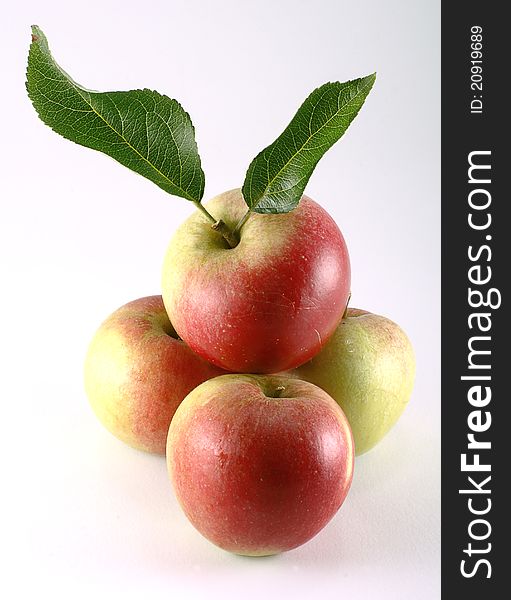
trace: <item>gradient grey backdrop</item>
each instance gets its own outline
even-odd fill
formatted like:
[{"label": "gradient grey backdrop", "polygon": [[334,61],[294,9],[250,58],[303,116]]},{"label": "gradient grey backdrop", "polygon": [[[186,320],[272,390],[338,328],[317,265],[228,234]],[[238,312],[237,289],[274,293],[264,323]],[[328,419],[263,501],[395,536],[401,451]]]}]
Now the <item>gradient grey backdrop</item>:
[{"label": "gradient grey backdrop", "polygon": [[[342,1],[90,1],[85,4],[29,0],[2,8],[2,189],[0,231],[3,393],[2,467],[10,493],[2,496],[4,574],[0,587],[17,585],[17,598],[51,591],[54,597],[171,598],[325,598],[429,600],[439,597],[439,355],[440,14],[438,0]],[[84,86],[100,90],[151,87],[180,100],[193,118],[206,177],[206,198],[241,184],[250,159],[279,134],[310,90],[326,81],[349,79],[377,71],[379,76],[370,97],[345,137],[320,162],[306,192],[330,211],[342,229],[349,247],[353,266],[352,305],[387,315],[402,325],[412,339],[417,355],[417,381],[411,403],[397,426],[378,448],[357,460],[353,488],[342,510],[325,530],[306,546],[272,559],[250,560],[228,555],[209,544],[192,529],[178,507],[168,484],[163,460],[130,450],[105,432],[92,415],[82,390],[81,363],[90,337],[101,320],[116,307],[139,296],[158,293],[162,257],[173,230],[194,208],[103,156],[64,141],[39,122],[24,93],[24,74],[32,22],[42,26],[57,60]]]}]

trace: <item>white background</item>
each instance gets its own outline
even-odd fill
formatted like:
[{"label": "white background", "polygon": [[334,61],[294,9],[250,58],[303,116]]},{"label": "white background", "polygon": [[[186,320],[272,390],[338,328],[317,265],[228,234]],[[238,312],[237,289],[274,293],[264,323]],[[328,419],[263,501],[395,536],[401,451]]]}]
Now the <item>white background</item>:
[{"label": "white background", "polygon": [[[11,599],[40,597],[65,598],[265,598],[438,599],[440,568],[439,529],[439,433],[439,226],[439,0],[335,1],[138,1],[90,0],[84,3],[27,0],[2,8],[1,179],[0,247],[1,291],[2,510],[0,596]],[[363,109],[344,138],[321,161],[306,190],[335,217],[346,238],[353,261],[352,305],[391,317],[407,331],[415,347],[418,367],[416,385],[410,405],[396,427],[377,448],[357,460],[353,487],[340,513],[314,540],[294,551],[273,558],[251,559],[232,556],[211,545],[189,525],[173,497],[163,459],[131,450],[106,432],[91,413],[82,388],[82,360],[93,331],[110,312],[131,299],[159,292],[161,260],[173,230],[194,208],[104,156],[60,138],[39,121],[24,92],[24,74],[32,22],[43,27],[57,61],[84,86],[102,91],[149,87],[179,99],[192,116],[206,176],[206,198],[242,184],[248,162],[280,133],[309,91],[328,80],[345,80],[378,71],[378,79]]]}]

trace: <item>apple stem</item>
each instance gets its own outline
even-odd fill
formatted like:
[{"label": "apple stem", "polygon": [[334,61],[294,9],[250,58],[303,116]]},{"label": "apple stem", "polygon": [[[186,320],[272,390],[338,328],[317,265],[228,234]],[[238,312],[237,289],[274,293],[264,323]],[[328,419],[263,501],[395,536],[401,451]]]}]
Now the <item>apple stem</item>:
[{"label": "apple stem", "polygon": [[277,387],[276,386],[274,398],[280,398],[285,390],[286,389],[285,386],[281,385]]},{"label": "apple stem", "polygon": [[239,239],[235,233],[231,231],[224,221],[215,219],[215,217],[208,212],[201,202],[193,202],[196,206],[212,224],[212,228],[220,233],[224,238],[228,244],[231,249],[237,246],[239,242]]},{"label": "apple stem", "polygon": [[347,299],[345,308],[342,318],[343,321],[347,316],[349,303],[351,298],[351,291],[350,291]]},{"label": "apple stem", "polygon": [[245,214],[240,220],[236,226],[233,232],[235,236],[239,237],[240,231],[241,229],[252,213],[253,212],[249,209]]},{"label": "apple stem", "polygon": [[239,242],[239,238],[232,232],[222,219],[216,221],[212,226],[212,228],[220,233],[224,238],[227,242],[231,249],[236,247]]}]

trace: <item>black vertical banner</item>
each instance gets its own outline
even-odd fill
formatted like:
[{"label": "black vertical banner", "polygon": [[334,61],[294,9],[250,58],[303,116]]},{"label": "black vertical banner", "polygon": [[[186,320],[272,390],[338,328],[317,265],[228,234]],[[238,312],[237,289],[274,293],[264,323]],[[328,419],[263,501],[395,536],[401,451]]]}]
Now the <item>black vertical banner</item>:
[{"label": "black vertical banner", "polygon": [[509,100],[510,35],[504,13],[506,3],[469,1],[457,3],[444,1],[442,5],[442,379],[442,598],[487,599],[507,597],[505,582],[509,578],[508,551],[504,539],[504,511],[509,502],[503,487],[509,479],[511,455],[511,431],[508,415],[509,394],[505,381],[511,374],[511,333],[508,316],[508,281],[511,275],[511,235],[505,207],[511,205],[507,179],[511,177],[511,150],[504,146],[504,137],[510,138],[511,104]]}]

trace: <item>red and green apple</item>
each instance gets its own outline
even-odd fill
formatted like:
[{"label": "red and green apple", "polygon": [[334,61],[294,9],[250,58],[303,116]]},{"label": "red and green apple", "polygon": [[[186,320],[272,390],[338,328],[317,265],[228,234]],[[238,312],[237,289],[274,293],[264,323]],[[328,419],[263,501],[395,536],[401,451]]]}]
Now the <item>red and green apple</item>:
[{"label": "red and green apple", "polygon": [[[274,373],[292,368],[309,360],[317,353],[337,327],[344,312],[350,288],[350,265],[348,251],[340,230],[328,213],[310,198],[303,196],[297,207],[290,212],[281,214],[252,214],[241,229],[239,243],[232,249],[225,240],[197,210],[178,229],[171,241],[164,262],[162,282],[163,298],[169,316],[180,337],[197,353],[217,366],[233,372],[250,373]],[[207,209],[232,230],[246,213],[247,208],[240,189],[236,189],[219,195],[206,204]]]},{"label": "red and green apple", "polygon": [[352,480],[354,455],[351,430],[344,413],[331,397],[314,384],[285,376],[267,375],[223,375],[201,384],[188,395],[178,408],[170,426],[167,447],[168,470],[178,499],[187,516],[199,532],[216,545],[233,553],[256,556],[269,555],[292,549],[308,541],[328,523],[339,509],[347,494]]},{"label": "red and green apple", "polygon": [[396,323],[385,317],[351,307],[333,335],[318,355],[295,371],[294,375],[319,386],[334,398],[344,411],[351,426],[357,455],[367,452],[381,440],[397,421],[407,405],[413,388],[415,373],[415,360],[412,346],[406,334]]},{"label": "red and green apple", "polygon": [[178,338],[168,318],[160,296],[149,296],[132,301],[118,309],[105,320],[96,333],[89,347],[85,363],[85,389],[91,405],[98,418],[109,431],[123,441],[136,448],[164,455],[169,424],[179,404],[190,391],[202,382],[225,372],[200,358]]}]

